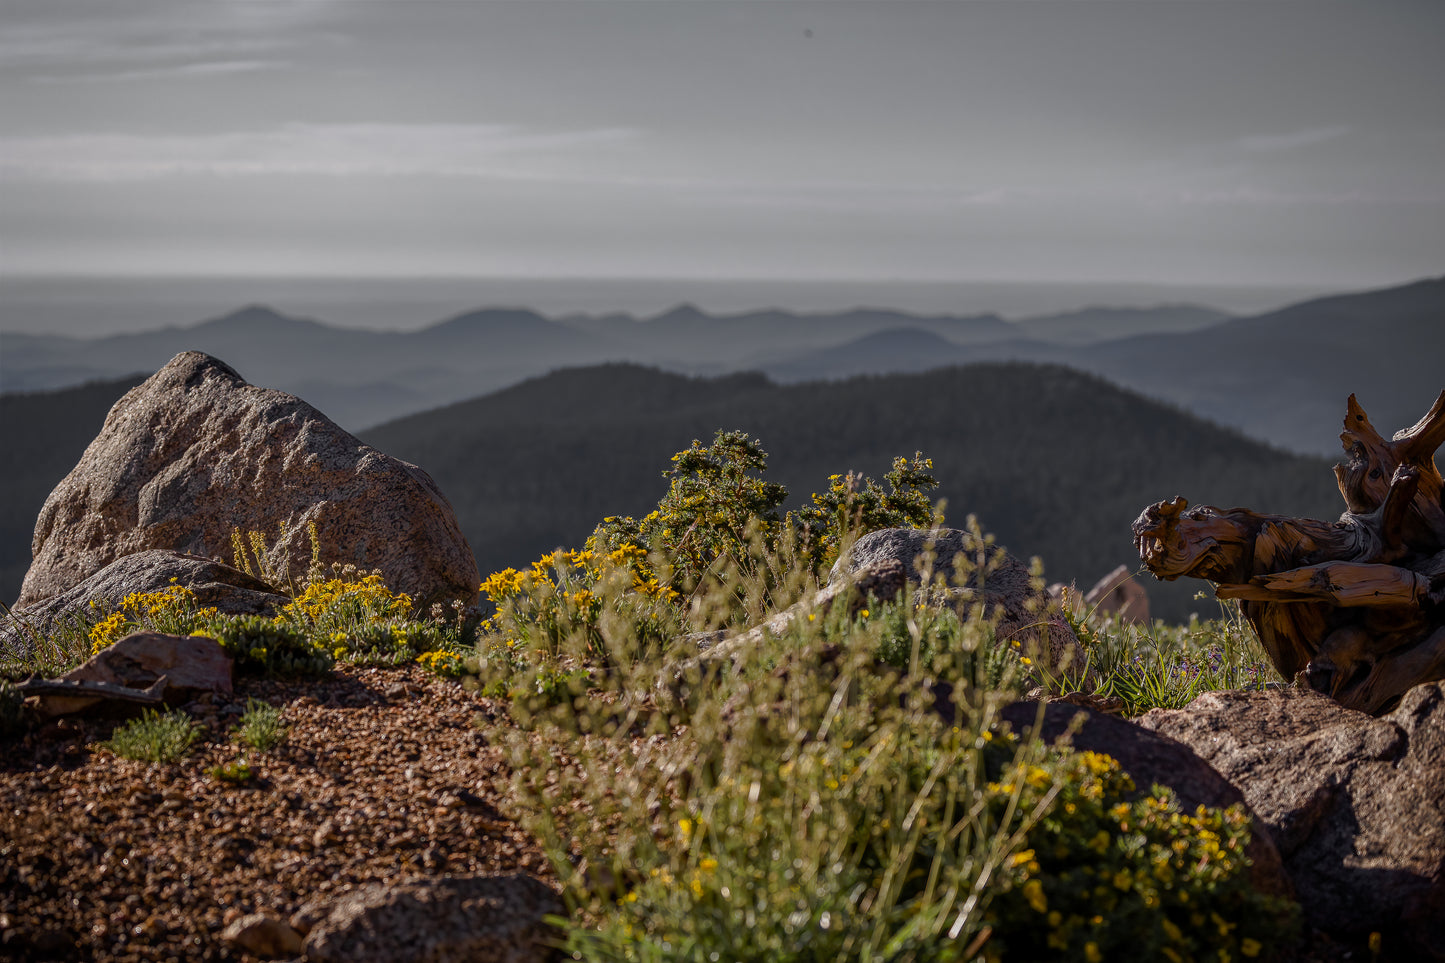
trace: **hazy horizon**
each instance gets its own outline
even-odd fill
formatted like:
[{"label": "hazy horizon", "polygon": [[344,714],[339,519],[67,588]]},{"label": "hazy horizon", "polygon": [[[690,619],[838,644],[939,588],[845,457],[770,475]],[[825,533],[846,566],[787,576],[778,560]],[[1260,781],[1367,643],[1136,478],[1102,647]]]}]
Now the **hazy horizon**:
[{"label": "hazy horizon", "polygon": [[1445,4],[1415,0],[1168,0],[1031,0],[775,2],[608,0],[424,3],[409,0],[254,2],[10,0],[0,21],[0,232],[8,275],[431,276],[641,278],[794,277],[1033,281],[1363,289],[1439,273],[1445,261]]},{"label": "hazy horizon", "polygon": [[1344,289],[1291,285],[1172,285],[1135,282],[854,280],[714,278],[532,278],[150,277],[0,276],[0,332],[94,337],[197,324],[252,305],[264,305],[287,315],[344,327],[374,330],[415,330],[463,312],[485,308],[527,308],[549,317],[622,313],[641,318],[655,316],[683,303],[715,315],[776,308],[800,313],[841,311],[866,306],[914,314],[964,316],[992,314],[1015,320],[1094,307],[1140,308],[1189,303],[1241,315],[1256,314],[1302,300],[1338,293]]}]

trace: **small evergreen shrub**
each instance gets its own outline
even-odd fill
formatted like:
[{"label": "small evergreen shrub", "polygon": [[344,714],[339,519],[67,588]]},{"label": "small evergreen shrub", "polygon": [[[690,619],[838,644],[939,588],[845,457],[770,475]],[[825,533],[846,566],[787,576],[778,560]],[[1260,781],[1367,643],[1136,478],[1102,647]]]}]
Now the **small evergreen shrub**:
[{"label": "small evergreen shrub", "polygon": [[108,741],[99,744],[122,758],[145,762],[174,762],[184,757],[189,751],[199,734],[199,724],[182,711],[174,710],[162,713],[146,709],[142,716],[117,727]]},{"label": "small evergreen shrub", "polygon": [[781,517],[778,510],[789,494],[784,486],[763,480],[768,455],[759,442],[740,431],[719,431],[707,448],[695,440],[690,448],[671,457],[675,466],[664,474],[670,479],[669,489],[655,510],[638,521],[630,517],[605,518],[593,537],[595,543],[612,547],[631,546],[647,557],[658,555],[669,562],[669,587],[682,595],[693,594],[709,575],[730,564],[743,567],[758,554],[749,545],[757,540],[766,552],[776,552],[785,542],[796,546],[795,562],[815,575],[831,566],[848,542],[866,532],[889,527],[930,527],[944,520],[924,493],[937,486],[930,461],[917,452],[912,460],[897,457],[885,479],[891,486],[886,493],[874,480],[852,473],[830,476],[828,490],[812,495],[812,505]]}]

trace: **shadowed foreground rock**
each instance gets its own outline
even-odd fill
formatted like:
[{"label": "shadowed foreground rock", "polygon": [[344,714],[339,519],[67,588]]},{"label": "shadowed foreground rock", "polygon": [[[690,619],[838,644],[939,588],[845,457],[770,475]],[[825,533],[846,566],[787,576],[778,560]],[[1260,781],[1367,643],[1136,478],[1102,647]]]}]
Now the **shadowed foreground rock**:
[{"label": "shadowed foreground rock", "polygon": [[1356,940],[1374,931],[1384,934],[1388,959],[1445,959],[1445,682],[1410,689],[1396,709],[1379,719],[1341,706],[1324,695],[1303,689],[1209,692],[1181,710],[1152,710],[1138,724],[1187,745],[1239,789],[1275,841],[1310,923],[1324,931]]},{"label": "shadowed foreground rock", "polygon": [[273,546],[271,566],[287,565],[295,578],[304,578],[312,552],[307,526],[315,524],[325,562],[350,562],[364,570],[379,569],[391,589],[410,594],[423,610],[435,602],[474,604],[480,580],[474,558],[446,499],[425,471],[368,447],[300,399],[282,392],[249,385],[225,363],[198,352],[185,352],[119,400],[77,465],[48,498],[36,524],[30,567],[17,606],[22,608],[66,591],[115,560],[148,549],[165,548],[209,557],[232,558],[232,530],[262,532],[271,541],[284,523],[287,535]]}]

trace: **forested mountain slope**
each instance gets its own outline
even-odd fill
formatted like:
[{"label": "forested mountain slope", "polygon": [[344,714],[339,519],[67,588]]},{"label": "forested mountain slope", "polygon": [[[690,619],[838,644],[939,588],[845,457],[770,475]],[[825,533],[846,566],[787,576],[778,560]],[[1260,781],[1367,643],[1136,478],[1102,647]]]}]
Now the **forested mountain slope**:
[{"label": "forested mountain slope", "polygon": [[[786,484],[798,506],[833,473],[856,469],[880,479],[894,457],[920,450],[933,459],[950,520],[959,524],[971,512],[1015,554],[1043,557],[1049,579],[1088,584],[1118,564],[1137,565],[1128,525],[1146,504],[1175,495],[1223,506],[1246,505],[1261,511],[1334,518],[1343,510],[1327,460],[1288,455],[1078,372],[1053,365],[987,364],[928,372],[783,386],[749,375],[697,380],[630,365],[611,365],[558,372],[485,397],[394,422],[363,433],[365,441],[427,469],[452,501],[483,571],[524,564],[552,547],[579,545],[603,515],[646,513],[665,490],[669,455],[720,429],[742,429],[760,439],[771,455],[769,477]],[[1163,586],[1145,575],[1159,615],[1183,619],[1191,608],[1211,613],[1213,604],[1190,601],[1198,586]]]}]

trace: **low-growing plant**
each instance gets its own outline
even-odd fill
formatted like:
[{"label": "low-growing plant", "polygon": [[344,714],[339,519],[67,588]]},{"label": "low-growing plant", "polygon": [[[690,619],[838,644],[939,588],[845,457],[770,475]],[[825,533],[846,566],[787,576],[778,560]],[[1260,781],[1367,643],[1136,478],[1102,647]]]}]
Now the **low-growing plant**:
[{"label": "low-growing plant", "polygon": [[208,775],[215,780],[236,785],[243,785],[249,782],[254,777],[254,773],[244,756],[227,763],[221,764],[211,767],[208,771]]},{"label": "low-growing plant", "polygon": [[15,638],[19,644],[14,647],[0,647],[0,676],[9,679],[22,679],[32,674],[48,677],[58,676],[84,662],[91,655],[90,622],[77,614],[63,617],[47,631],[41,632],[31,620],[20,614],[4,603],[0,602],[4,620],[16,628]]},{"label": "low-growing plant", "polygon": [[248,699],[246,707],[237,724],[237,737],[245,744],[260,752],[268,751],[281,743],[287,735],[287,729],[282,720],[283,709],[255,699]]},{"label": "low-growing plant", "polygon": [[252,615],[214,617],[201,631],[217,641],[233,662],[233,670],[239,673],[284,676],[320,676],[330,671],[335,660],[332,650],[325,641],[288,622]]},{"label": "low-growing plant", "polygon": [[173,710],[162,713],[152,710],[145,710],[141,717],[122,724],[114,730],[110,739],[99,745],[124,758],[146,762],[174,762],[184,757],[198,737],[200,726],[182,710]]},{"label": "low-growing plant", "polygon": [[1234,601],[1221,602],[1221,619],[1202,621],[1193,615],[1187,626],[1168,626],[1160,621],[1145,627],[1097,617],[1066,601],[1062,608],[1063,615],[1082,642],[1084,665],[1074,673],[1044,673],[1044,683],[1051,691],[1068,692],[1086,688],[1122,700],[1125,715],[1137,715],[1154,708],[1182,708],[1206,691],[1263,689],[1270,682],[1282,682],[1249,623],[1243,617]]},{"label": "low-growing plant", "polygon": [[1156,787],[1140,798],[1130,777],[1108,756],[1083,751],[1060,755],[1061,769],[1017,768],[1000,776],[1003,790],[1022,788],[1024,806],[1054,786],[1059,792],[1041,819],[1029,831],[1024,849],[1014,854],[986,913],[993,935],[984,948],[988,960],[1082,959],[1086,961],[1151,959],[1181,962],[1270,956],[1296,936],[1297,907],[1286,900],[1261,894],[1252,888],[1245,850],[1251,837],[1250,818],[1242,805],[1182,813],[1168,790]]}]

